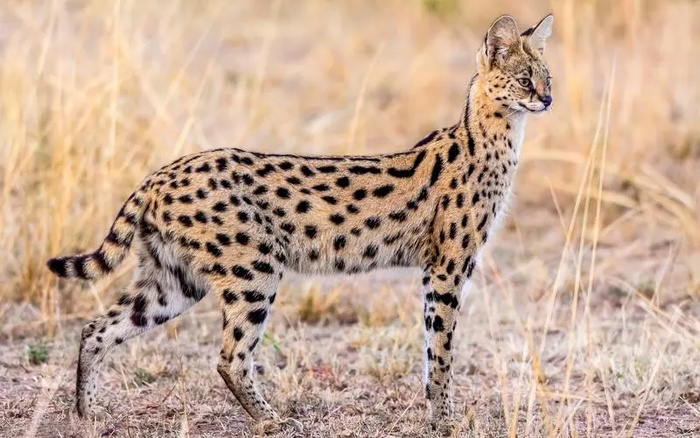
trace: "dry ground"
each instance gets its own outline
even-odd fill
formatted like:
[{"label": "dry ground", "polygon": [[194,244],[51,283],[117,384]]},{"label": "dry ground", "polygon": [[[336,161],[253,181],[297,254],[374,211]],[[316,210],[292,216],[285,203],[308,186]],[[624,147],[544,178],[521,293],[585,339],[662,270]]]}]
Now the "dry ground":
[{"label": "dry ground", "polygon": [[[129,265],[109,279],[89,286],[55,281],[43,267],[48,256],[94,247],[103,236],[122,201],[144,175],[184,153],[234,144],[261,151],[320,153],[390,152],[407,148],[433,128],[453,123],[460,112],[476,49],[490,21],[504,11],[531,25],[549,11],[555,13],[555,33],[547,52],[554,78],[555,110],[529,122],[516,199],[509,218],[478,269],[472,293],[464,300],[456,345],[455,393],[460,424],[455,436],[564,436],[665,437],[700,436],[700,109],[700,3],[688,0],[531,0],[491,0],[486,7],[465,0],[381,1],[146,1],[10,0],[0,3],[0,335],[0,436],[246,436],[259,434],[214,371],[219,348],[220,317],[210,296],[181,318],[115,350],[104,366],[101,420],[79,423],[72,409],[79,327],[112,301],[129,275]],[[303,421],[306,437],[425,437],[420,300],[416,272],[398,270],[352,278],[308,279],[290,276],[282,287],[258,362],[259,382],[266,396],[280,412]]]}]

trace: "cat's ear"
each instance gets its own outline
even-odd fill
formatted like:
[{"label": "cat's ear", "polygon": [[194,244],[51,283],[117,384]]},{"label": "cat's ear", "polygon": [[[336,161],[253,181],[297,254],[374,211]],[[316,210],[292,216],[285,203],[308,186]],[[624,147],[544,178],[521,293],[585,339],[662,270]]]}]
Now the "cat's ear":
[{"label": "cat's ear", "polygon": [[540,54],[544,54],[546,44],[546,40],[552,35],[553,14],[549,14],[542,19],[537,25],[527,30],[521,35],[533,49],[538,50]]},{"label": "cat's ear", "polygon": [[515,19],[508,15],[503,15],[494,21],[486,35],[482,49],[483,61],[487,62],[489,66],[495,63],[501,63],[507,60],[510,52],[514,47],[518,47],[520,43],[519,33]]}]

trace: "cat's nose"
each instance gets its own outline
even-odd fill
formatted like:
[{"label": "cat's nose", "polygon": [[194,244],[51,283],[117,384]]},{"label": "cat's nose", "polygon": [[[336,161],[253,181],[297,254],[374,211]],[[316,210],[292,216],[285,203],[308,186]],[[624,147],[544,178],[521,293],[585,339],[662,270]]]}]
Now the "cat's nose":
[{"label": "cat's nose", "polygon": [[545,105],[546,108],[550,106],[553,100],[551,95],[545,95],[540,98],[541,102]]}]

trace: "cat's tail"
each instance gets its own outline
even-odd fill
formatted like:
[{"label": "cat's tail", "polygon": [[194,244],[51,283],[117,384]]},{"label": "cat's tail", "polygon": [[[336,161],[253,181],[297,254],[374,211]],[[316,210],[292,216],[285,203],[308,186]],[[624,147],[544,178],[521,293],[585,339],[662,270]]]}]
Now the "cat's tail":
[{"label": "cat's tail", "polygon": [[91,280],[98,279],[112,272],[124,259],[128,254],[134,237],[145,211],[149,208],[150,202],[148,195],[150,187],[150,178],[147,178],[136,191],[131,194],[118,213],[112,225],[108,234],[97,250],[91,253],[60,257],[48,260],[47,265],[50,270],[59,277],[66,278]]}]

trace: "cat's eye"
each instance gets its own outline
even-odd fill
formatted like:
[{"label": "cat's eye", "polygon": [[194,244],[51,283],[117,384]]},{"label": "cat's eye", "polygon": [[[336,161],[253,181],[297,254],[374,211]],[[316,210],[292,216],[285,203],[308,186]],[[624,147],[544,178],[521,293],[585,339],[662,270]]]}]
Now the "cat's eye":
[{"label": "cat's eye", "polygon": [[518,82],[522,87],[527,88],[531,87],[532,84],[530,79],[528,78],[520,78],[519,77]]}]

